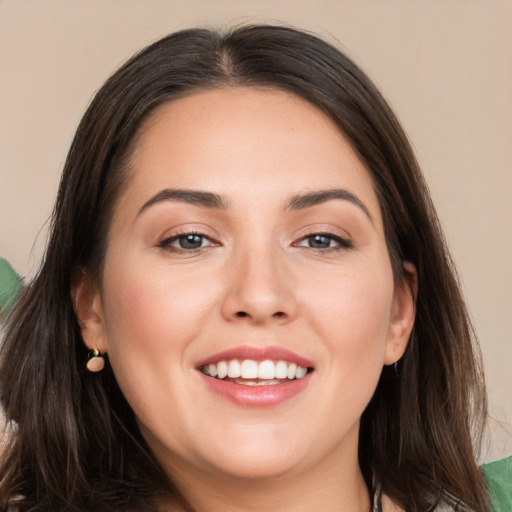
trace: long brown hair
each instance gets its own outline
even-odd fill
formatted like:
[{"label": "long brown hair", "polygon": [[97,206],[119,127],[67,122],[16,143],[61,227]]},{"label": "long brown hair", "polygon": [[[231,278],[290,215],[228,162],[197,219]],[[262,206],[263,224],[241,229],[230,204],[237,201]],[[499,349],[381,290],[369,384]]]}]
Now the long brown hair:
[{"label": "long brown hair", "polygon": [[414,333],[398,368],[399,379],[393,369],[385,368],[374,395],[361,420],[359,461],[370,490],[377,480],[383,491],[407,511],[426,511],[439,500],[461,499],[476,511],[488,510],[486,491],[475,459],[486,412],[486,401],[478,347],[460,291],[457,277],[426,185],[405,134],[389,106],[367,76],[343,53],[309,33],[281,26],[248,26],[221,33],[204,29],[184,30],[158,41],[134,56],[105,83],[93,100],[79,126],[67,158],[52,219],[51,236],[40,271],[21,298],[8,321],[0,365],[0,396],[12,431],[2,457],[0,471],[0,510],[16,500],[18,510],[151,510],[155,495],[174,491],[138,431],[134,417],[108,367],[102,374],[89,375],[84,366],[86,354],[70,298],[73,274],[80,267],[99,277],[105,252],[111,215],[126,178],[125,170],[139,127],[157,106],[195,91],[229,86],[270,87],[292,92],[317,106],[336,123],[370,173],[381,206],[388,248],[396,279],[404,275],[403,261],[416,265],[419,285]]}]

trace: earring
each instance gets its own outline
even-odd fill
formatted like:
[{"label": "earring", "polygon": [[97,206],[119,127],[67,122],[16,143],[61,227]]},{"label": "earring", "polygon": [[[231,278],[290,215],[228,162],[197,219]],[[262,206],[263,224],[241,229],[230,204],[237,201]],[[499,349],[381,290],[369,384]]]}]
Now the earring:
[{"label": "earring", "polygon": [[397,360],[394,364],[394,369],[396,378],[399,379],[400,375],[399,376],[398,366],[398,362]]},{"label": "earring", "polygon": [[86,365],[87,369],[91,372],[100,372],[104,368],[105,362],[104,358],[98,349],[93,349],[88,354]]}]

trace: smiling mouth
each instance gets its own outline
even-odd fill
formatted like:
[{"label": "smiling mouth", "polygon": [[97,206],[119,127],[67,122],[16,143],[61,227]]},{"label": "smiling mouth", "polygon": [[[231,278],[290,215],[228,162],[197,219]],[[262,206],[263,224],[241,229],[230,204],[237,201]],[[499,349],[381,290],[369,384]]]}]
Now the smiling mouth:
[{"label": "smiling mouth", "polygon": [[313,368],[298,366],[297,364],[283,360],[274,361],[269,359],[261,361],[246,359],[242,360],[234,359],[229,360],[222,360],[214,364],[203,365],[199,369],[202,373],[210,377],[220,380],[228,381],[247,386],[265,386],[281,384],[292,381],[302,379],[309,373],[313,371]]}]

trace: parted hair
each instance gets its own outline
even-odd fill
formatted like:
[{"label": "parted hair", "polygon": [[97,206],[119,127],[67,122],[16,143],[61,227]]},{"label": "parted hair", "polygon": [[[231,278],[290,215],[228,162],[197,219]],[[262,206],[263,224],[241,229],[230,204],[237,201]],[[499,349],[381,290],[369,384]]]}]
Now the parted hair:
[{"label": "parted hair", "polygon": [[239,86],[278,89],[300,96],[324,112],[339,128],[369,172],[380,203],[386,239],[395,279],[405,278],[404,262],[411,262],[417,269],[419,286],[414,330],[396,376],[393,368],[385,367],[374,395],[360,420],[359,462],[371,494],[375,485],[408,512],[429,510],[439,500],[461,500],[478,512],[488,509],[486,490],[476,461],[487,408],[478,344],[460,290],[459,282],[426,185],[408,139],[390,107],[368,77],[341,50],[309,33],[280,25],[242,26],[223,32],[203,28],[180,31],[155,42],[127,61],[97,92],[80,123],[66,160],[51,221],[50,237],[40,269],[5,322],[0,358],[0,396],[7,422],[0,461],[0,511],[154,511],[159,497],[178,494],[141,437],[132,411],[120,391],[109,365],[101,374],[90,374],[85,367],[86,353],[70,295],[75,275],[81,268],[100,280],[112,213],[127,178],[126,171],[134,143],[144,120],[162,104],[198,91]]}]

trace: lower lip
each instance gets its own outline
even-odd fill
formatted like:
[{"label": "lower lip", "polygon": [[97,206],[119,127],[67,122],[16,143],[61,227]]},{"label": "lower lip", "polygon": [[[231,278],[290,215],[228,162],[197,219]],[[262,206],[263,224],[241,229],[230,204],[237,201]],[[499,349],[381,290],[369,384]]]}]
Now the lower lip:
[{"label": "lower lip", "polygon": [[202,378],[210,390],[232,402],[239,406],[246,407],[260,408],[276,406],[294,397],[303,391],[309,383],[312,373],[308,373],[305,377],[280,384],[255,386],[248,386],[218,379],[207,376],[200,372]]}]

